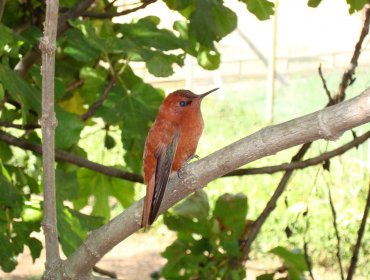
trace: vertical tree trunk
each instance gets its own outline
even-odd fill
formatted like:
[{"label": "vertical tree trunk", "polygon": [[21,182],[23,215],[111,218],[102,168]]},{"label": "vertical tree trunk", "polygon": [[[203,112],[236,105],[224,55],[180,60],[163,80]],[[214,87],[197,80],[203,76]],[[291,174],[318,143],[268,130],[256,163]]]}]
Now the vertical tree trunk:
[{"label": "vertical tree trunk", "polygon": [[44,210],[44,218],[42,224],[45,236],[46,262],[46,270],[43,279],[58,279],[52,274],[53,268],[59,266],[60,260],[57,228],[55,184],[55,167],[54,140],[55,128],[57,124],[54,109],[54,88],[55,58],[56,40],[58,17],[58,10],[59,4],[58,0],[46,0],[46,14],[44,35],[40,42],[40,48],[42,52],[42,67],[41,71],[42,75],[42,143],[43,165]]}]

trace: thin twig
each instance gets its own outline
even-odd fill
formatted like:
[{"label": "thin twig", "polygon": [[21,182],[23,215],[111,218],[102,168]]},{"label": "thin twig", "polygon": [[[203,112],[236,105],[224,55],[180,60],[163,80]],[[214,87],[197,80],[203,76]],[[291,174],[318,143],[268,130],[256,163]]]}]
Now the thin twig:
[{"label": "thin twig", "polygon": [[350,62],[349,66],[344,73],[341,81],[336,95],[334,99],[338,102],[343,101],[345,98],[345,92],[348,86],[349,86],[354,83],[355,77],[354,79],[355,70],[358,64],[358,59],[361,53],[361,47],[365,38],[368,34],[369,33],[370,15],[370,6],[368,3],[365,7],[365,17],[359,40],[356,44],[354,52]]},{"label": "thin twig", "polygon": [[40,40],[40,49],[42,52],[42,68],[41,72],[42,76],[42,140],[43,186],[44,200],[43,209],[44,216],[42,224],[45,237],[46,261],[45,265],[46,269],[43,279],[53,279],[52,271],[60,262],[59,244],[58,239],[56,205],[55,174],[55,145],[54,140],[56,121],[54,107],[54,86],[55,64],[56,34],[57,34],[58,12],[59,4],[58,0],[48,0],[46,3],[46,9],[44,37]]},{"label": "thin twig", "polygon": [[367,219],[369,213],[370,205],[370,181],[369,179],[368,193],[364,211],[360,226],[357,234],[357,238],[356,242],[351,259],[351,261],[346,280],[352,280],[352,279],[354,275],[357,263],[359,253],[362,240],[365,230]]},{"label": "thin twig", "polygon": [[109,271],[105,269],[100,268],[96,266],[94,266],[93,269],[93,271],[102,275],[107,276],[111,279],[117,279],[117,274],[115,272]]},{"label": "thin twig", "polygon": [[113,87],[116,81],[116,80],[115,76],[111,76],[108,84],[105,88],[102,95],[100,96],[98,100],[93,103],[89,108],[87,112],[82,115],[81,116],[81,120],[84,121],[85,121],[95,114],[96,110],[102,105],[104,101],[107,97],[110,91]]},{"label": "thin twig", "polygon": [[323,86],[329,100],[329,103],[333,104],[334,101],[333,101],[330,90],[328,89],[326,81],[323,75],[322,70],[321,63],[318,69],[319,75],[321,79]]},{"label": "thin twig", "polygon": [[311,280],[315,280],[313,273],[312,267],[312,263],[309,256],[308,249],[308,243],[306,239],[307,237],[307,233],[309,229],[310,226],[308,214],[308,208],[307,208],[305,217],[306,219],[306,225],[304,233],[304,238],[303,236],[304,242],[303,248],[305,261],[306,262],[311,279]]},{"label": "thin twig", "polygon": [[84,84],[86,82],[83,80],[79,80],[75,81],[69,85],[67,87],[65,91],[68,92],[69,92],[77,88],[78,88]]},{"label": "thin twig", "polygon": [[326,161],[336,156],[343,154],[353,147],[356,147],[364,142],[370,138],[370,131],[358,137],[357,137],[350,142],[338,148],[328,152],[323,153],[318,156],[302,161],[293,161],[290,163],[286,163],[278,165],[262,167],[252,168],[238,169],[231,172],[222,177],[239,176],[247,175],[268,174],[272,174],[278,172],[286,171],[290,170],[303,169],[307,167],[316,165]]},{"label": "thin twig", "polygon": [[[142,183],[143,179],[141,175],[123,171],[116,168],[107,166],[93,162],[81,157],[72,154],[62,150],[55,150],[55,159],[59,161],[63,161],[82,167],[110,176],[123,179],[129,181]],[[29,150],[37,154],[42,154],[42,150],[41,145],[19,138],[17,138],[7,133],[0,130],[0,140],[10,145],[18,147],[25,150]]]},{"label": "thin twig", "polygon": [[15,129],[26,130],[31,130],[40,128],[42,127],[38,124],[23,124],[25,125],[10,123],[12,122],[1,121],[0,119],[0,127],[15,128]]},{"label": "thin twig", "polygon": [[342,262],[341,253],[341,240],[338,228],[337,221],[337,216],[335,207],[333,201],[329,184],[327,184],[328,194],[329,202],[333,220],[333,225],[337,242],[337,248],[336,255],[337,257],[340,270],[340,275],[342,280],[344,280],[344,275]]},{"label": "thin twig", "polygon": [[102,19],[110,19],[114,17],[117,17],[129,14],[137,11],[143,9],[149,5],[157,1],[158,0],[145,0],[147,1],[143,1],[143,2],[140,6],[133,8],[121,11],[122,12],[112,13],[100,13],[86,12],[81,15],[85,17],[86,17]]}]

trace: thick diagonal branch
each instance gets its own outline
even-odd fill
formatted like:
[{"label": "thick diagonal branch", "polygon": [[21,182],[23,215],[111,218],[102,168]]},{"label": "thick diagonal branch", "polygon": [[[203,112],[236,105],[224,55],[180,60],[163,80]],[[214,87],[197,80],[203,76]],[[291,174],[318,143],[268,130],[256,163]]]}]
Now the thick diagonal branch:
[{"label": "thick diagonal branch", "polygon": [[[184,171],[185,177],[181,180],[176,174],[172,174],[159,212],[162,213],[179,201],[211,181],[243,165],[285,149],[307,142],[311,142],[316,140],[338,137],[345,131],[370,121],[370,87],[360,95],[348,101],[296,119],[277,125],[267,127],[224,148],[206,157],[187,166]],[[73,279],[81,279],[110,249],[129,236],[140,229],[143,201],[141,200],[132,205],[124,212],[112,220],[107,224],[91,233],[85,243],[74,252],[63,264],[63,271],[69,276],[73,275]]]}]

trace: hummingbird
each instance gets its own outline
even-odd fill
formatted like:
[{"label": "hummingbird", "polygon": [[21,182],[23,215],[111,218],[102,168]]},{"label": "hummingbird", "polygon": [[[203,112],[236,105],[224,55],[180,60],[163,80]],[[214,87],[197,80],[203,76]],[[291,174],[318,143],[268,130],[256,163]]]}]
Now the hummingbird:
[{"label": "hummingbird", "polygon": [[159,109],[158,115],[148,133],[145,144],[143,158],[143,164],[144,182],[146,185],[146,194],[143,211],[142,220],[142,227],[146,228],[154,222],[157,216],[165,191],[170,173],[175,171],[179,172],[182,167],[191,159],[194,157],[197,146],[204,127],[204,123],[201,112],[201,103],[204,97],[217,90],[218,87],[200,95],[197,95],[190,91],[182,89],[173,92],[166,97]]}]

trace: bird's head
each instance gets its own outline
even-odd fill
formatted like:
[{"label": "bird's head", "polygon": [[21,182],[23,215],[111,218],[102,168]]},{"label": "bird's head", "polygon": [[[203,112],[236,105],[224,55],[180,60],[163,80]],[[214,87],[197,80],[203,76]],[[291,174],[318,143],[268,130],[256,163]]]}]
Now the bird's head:
[{"label": "bird's head", "polygon": [[197,95],[192,92],[188,90],[183,90],[185,89],[178,90],[168,95],[164,101],[163,104],[164,107],[167,108],[176,114],[181,114],[195,110],[199,110],[201,102],[205,96],[217,90],[219,88],[216,88],[200,95]]}]

